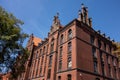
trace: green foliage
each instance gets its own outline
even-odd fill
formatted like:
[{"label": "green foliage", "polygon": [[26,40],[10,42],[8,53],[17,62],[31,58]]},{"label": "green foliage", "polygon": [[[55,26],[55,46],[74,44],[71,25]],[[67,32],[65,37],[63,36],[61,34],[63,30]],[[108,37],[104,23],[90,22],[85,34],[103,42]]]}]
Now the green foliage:
[{"label": "green foliage", "polygon": [[27,54],[22,55],[24,54],[18,56],[16,59],[16,62],[14,63],[14,67],[12,67],[12,71],[11,74],[12,72],[11,79],[13,78],[17,78],[18,75],[22,75],[20,74],[25,71],[25,67],[26,59],[28,59],[29,53],[26,49],[23,49],[23,51]]},{"label": "green foliage", "polygon": [[[25,33],[23,33],[21,28],[20,27],[23,23],[22,21],[18,19],[14,16],[12,15],[14,14],[9,13],[6,11],[1,7],[0,8],[0,71],[3,72],[2,69],[5,68],[6,68],[4,72],[11,71],[13,73],[20,73],[24,71],[24,65],[28,57],[28,53],[26,49],[25,50],[22,45],[23,41],[29,36]],[[20,59],[18,58],[21,57]],[[19,62],[19,66],[18,64]]]}]

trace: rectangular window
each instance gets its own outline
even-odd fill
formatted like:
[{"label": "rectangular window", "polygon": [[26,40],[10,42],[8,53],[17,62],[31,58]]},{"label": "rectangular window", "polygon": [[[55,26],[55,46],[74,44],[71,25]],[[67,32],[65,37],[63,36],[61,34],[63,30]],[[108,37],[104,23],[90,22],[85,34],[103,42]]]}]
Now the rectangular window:
[{"label": "rectangular window", "polygon": [[48,72],[47,79],[50,79],[51,75],[51,69],[48,69]]},{"label": "rectangular window", "polygon": [[104,49],[106,52],[106,44],[104,42]]},{"label": "rectangular window", "polygon": [[54,50],[54,43],[52,41],[50,52],[53,52]]},{"label": "rectangular window", "polygon": [[43,75],[45,75],[46,69],[46,60],[47,62],[46,57],[44,63],[44,68]]},{"label": "rectangular window", "polygon": [[62,68],[62,60],[60,60],[59,63],[59,70],[63,69]]},{"label": "rectangular window", "polygon": [[109,61],[110,58],[107,54],[106,56],[108,65],[109,63],[110,65],[110,59]]},{"label": "rectangular window", "polygon": [[103,62],[102,64],[102,72],[104,76],[105,74],[105,68]]},{"label": "rectangular window", "polygon": [[69,54],[72,50],[72,45],[70,41],[68,44],[68,52]]},{"label": "rectangular window", "polygon": [[40,49],[40,55],[42,55],[42,49]]},{"label": "rectangular window", "polygon": [[37,50],[36,57],[37,59],[39,56],[39,54]]},{"label": "rectangular window", "polygon": [[43,64],[44,56],[42,56],[41,65],[42,67]]},{"label": "rectangular window", "polygon": [[38,75],[38,67],[36,70],[36,78]]},{"label": "rectangular window", "polygon": [[68,58],[68,68],[69,70],[72,66],[72,60],[70,59],[72,59],[70,55]]},{"label": "rectangular window", "polygon": [[96,48],[94,47],[92,47],[92,51],[93,57],[97,58]]},{"label": "rectangular window", "polygon": [[72,80],[72,78],[71,74],[68,74],[68,80]]},{"label": "rectangular window", "polygon": [[60,54],[59,59],[63,58],[62,57],[63,49],[64,48],[60,47]]},{"label": "rectangular window", "polygon": [[101,62],[102,74],[105,75],[105,71],[104,60],[104,56],[101,50],[100,52],[100,58]]},{"label": "rectangular window", "polygon": [[51,67],[52,63],[52,55],[50,55],[49,60],[49,67]]},{"label": "rectangular window", "polygon": [[110,45],[109,47],[109,51],[111,54],[112,49]]},{"label": "rectangular window", "polygon": [[65,36],[61,35],[60,39],[60,43],[61,45],[64,41],[64,37]]},{"label": "rectangular window", "polygon": [[43,49],[43,54],[45,54],[46,50],[46,49],[45,45]]},{"label": "rectangular window", "polygon": [[101,42],[102,41],[98,40],[98,48],[101,48]]},{"label": "rectangular window", "polygon": [[69,70],[72,66],[72,54],[71,56],[72,49],[72,45],[70,41],[68,44],[68,53],[67,57],[68,61],[67,59],[68,64],[67,62],[68,68]]},{"label": "rectangular window", "polygon": [[40,68],[40,76],[42,73],[42,65]]},{"label": "rectangular window", "polygon": [[68,40],[72,38],[72,31],[71,28],[68,32]]},{"label": "rectangular window", "polygon": [[90,40],[91,44],[93,44],[94,46],[95,37],[91,35],[91,40],[90,38],[91,42]]},{"label": "rectangular window", "polygon": [[97,61],[94,61],[94,72],[97,73],[98,73],[98,70]]},{"label": "rectangular window", "polygon": [[109,75],[111,78],[111,67],[109,63],[108,68]]}]

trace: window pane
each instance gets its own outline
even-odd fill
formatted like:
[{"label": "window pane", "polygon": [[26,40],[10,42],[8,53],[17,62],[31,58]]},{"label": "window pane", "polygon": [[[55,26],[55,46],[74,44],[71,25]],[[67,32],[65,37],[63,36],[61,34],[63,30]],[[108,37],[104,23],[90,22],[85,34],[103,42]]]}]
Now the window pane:
[{"label": "window pane", "polygon": [[51,69],[48,70],[48,74],[47,78],[50,79],[51,73]]},{"label": "window pane", "polygon": [[59,70],[63,69],[62,68],[62,60],[60,60],[59,63]]},{"label": "window pane", "polygon": [[52,55],[50,55],[49,60],[49,68],[52,64]]},{"label": "window pane", "polygon": [[70,41],[68,44],[68,53],[72,51],[72,46]]},{"label": "window pane", "polygon": [[98,72],[97,66],[97,62],[95,60],[94,62],[94,72]]},{"label": "window pane", "polygon": [[68,32],[68,39],[71,39],[72,37],[72,32],[71,28]]},{"label": "window pane", "polygon": [[98,40],[98,47],[101,48],[101,42],[102,41]]},{"label": "window pane", "polygon": [[60,54],[59,58],[62,58],[63,49],[64,48],[60,47]]},{"label": "window pane", "polygon": [[60,43],[62,44],[64,40],[63,34],[62,36],[61,34]]},{"label": "window pane", "polygon": [[91,42],[91,44],[94,44],[95,39],[94,36],[91,36],[91,40],[90,38]]},{"label": "window pane", "polygon": [[72,80],[72,76],[69,74],[68,76],[68,80]]},{"label": "window pane", "polygon": [[72,62],[71,57],[72,56],[68,57],[68,68],[71,68],[72,66]]}]

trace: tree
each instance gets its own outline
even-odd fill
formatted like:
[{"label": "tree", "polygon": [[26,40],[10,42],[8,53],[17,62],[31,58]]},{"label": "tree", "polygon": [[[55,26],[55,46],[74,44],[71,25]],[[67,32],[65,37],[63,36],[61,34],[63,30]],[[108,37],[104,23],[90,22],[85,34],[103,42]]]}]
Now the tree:
[{"label": "tree", "polygon": [[16,73],[20,73],[24,71],[24,65],[27,59],[28,55],[28,51],[24,48],[22,44],[23,42],[28,36],[26,33],[23,33],[21,28],[20,27],[23,23],[22,21],[16,18],[13,14],[9,13],[6,11],[1,7],[0,8],[0,72],[9,72],[7,71],[14,73],[13,76],[14,78]]}]

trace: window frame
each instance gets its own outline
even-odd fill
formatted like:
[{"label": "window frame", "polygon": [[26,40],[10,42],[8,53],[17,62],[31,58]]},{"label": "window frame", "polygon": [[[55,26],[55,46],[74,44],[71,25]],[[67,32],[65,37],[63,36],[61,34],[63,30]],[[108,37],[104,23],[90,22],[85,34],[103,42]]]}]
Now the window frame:
[{"label": "window frame", "polygon": [[72,29],[69,29],[68,32],[68,40],[72,39],[73,36]]}]

